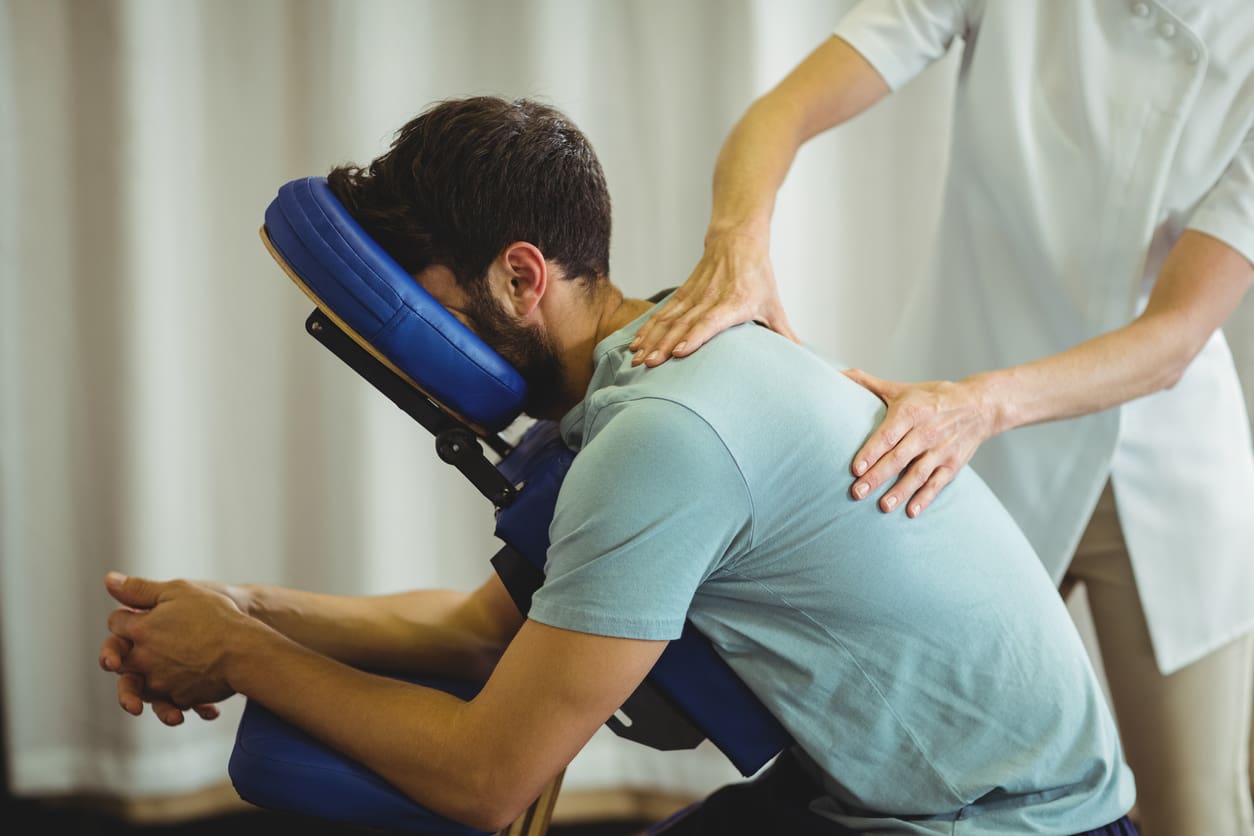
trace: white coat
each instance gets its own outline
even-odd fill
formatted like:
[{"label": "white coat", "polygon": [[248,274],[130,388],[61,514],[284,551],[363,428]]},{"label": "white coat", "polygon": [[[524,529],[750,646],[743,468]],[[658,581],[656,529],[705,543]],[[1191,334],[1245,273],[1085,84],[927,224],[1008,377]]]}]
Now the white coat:
[{"label": "white coat", "polygon": [[[963,42],[946,194],[932,273],[921,281],[906,308],[889,373],[898,379],[951,379],[1044,357],[1126,324],[1139,312],[1168,249],[1186,227],[1222,240],[1254,262],[1254,2],[1246,0],[865,0],[844,17],[835,32],[865,56],[894,90],[945,53],[956,38]],[[1168,674],[1254,628],[1254,456],[1240,383],[1222,332],[1216,332],[1174,388],[1089,417],[1017,429],[987,442],[972,463],[1018,520],[1054,578],[1060,581],[1106,480],[1111,481],[1159,668]]]}]

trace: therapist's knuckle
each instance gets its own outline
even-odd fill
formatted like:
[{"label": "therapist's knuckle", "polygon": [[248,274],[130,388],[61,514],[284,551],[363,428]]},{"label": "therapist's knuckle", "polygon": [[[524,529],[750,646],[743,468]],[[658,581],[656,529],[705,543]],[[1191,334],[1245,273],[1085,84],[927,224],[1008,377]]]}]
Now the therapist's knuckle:
[{"label": "therapist's knuckle", "polygon": [[706,316],[706,309],[693,307],[674,319],[673,323],[675,330],[691,328],[694,323],[698,323],[704,320]]},{"label": "therapist's knuckle", "polygon": [[910,429],[909,421],[903,421],[895,416],[885,421],[876,437],[872,442],[872,447],[875,451],[877,456],[882,456],[898,445]]},{"label": "therapist's knuckle", "polygon": [[925,425],[920,428],[921,438],[925,445],[930,448],[938,446],[943,437],[941,430],[935,426]]},{"label": "therapist's knuckle", "polygon": [[728,308],[737,310],[746,309],[753,305],[756,300],[746,287],[735,286],[725,291],[720,301],[721,305]]},{"label": "therapist's knuckle", "polygon": [[914,459],[912,453],[899,444],[888,454],[886,458],[893,468],[895,472],[900,472],[906,469],[911,464]]},{"label": "therapist's knuckle", "polygon": [[648,327],[652,327],[655,322],[656,323],[663,326],[667,326],[673,322],[677,315],[673,307],[664,307],[655,314]]},{"label": "therapist's knuckle", "polygon": [[716,333],[732,325],[732,316],[730,312],[713,308],[704,312],[692,321],[690,328],[692,332]]}]

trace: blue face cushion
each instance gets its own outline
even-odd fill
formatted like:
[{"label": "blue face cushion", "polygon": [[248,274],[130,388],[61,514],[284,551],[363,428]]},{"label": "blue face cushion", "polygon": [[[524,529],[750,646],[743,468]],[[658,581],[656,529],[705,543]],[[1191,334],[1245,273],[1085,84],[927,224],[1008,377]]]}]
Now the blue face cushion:
[{"label": "blue face cushion", "polygon": [[442,407],[475,428],[490,433],[500,431],[521,413],[526,387],[519,373],[429,294],[365,233],[332,193],[324,177],[308,177],[286,183],[266,211],[262,239],[290,278],[342,329],[368,351]]}]

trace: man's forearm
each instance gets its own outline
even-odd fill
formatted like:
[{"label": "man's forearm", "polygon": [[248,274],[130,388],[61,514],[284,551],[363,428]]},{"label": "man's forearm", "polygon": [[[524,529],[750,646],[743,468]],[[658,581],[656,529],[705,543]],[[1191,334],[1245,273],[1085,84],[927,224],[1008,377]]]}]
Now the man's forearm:
[{"label": "man's forearm", "polygon": [[496,828],[501,811],[497,806],[500,795],[491,788],[491,768],[485,756],[485,741],[475,739],[468,717],[469,704],[447,694],[359,671],[319,654],[260,624],[236,635],[225,663],[225,677],[233,689],[255,700],[334,749],[370,767],[410,797],[437,812],[469,824]]},{"label": "man's forearm", "polygon": [[246,586],[249,613],[288,638],[315,651],[355,667],[390,672],[417,672],[484,680],[517,627],[518,617],[512,620],[484,601],[495,598],[495,591],[420,590],[382,596],[339,596],[268,586]]},{"label": "man's forearm", "polygon": [[[289,722],[379,773],[410,797],[438,813],[492,832],[503,828],[529,804],[638,685],[662,654],[667,642],[612,638],[563,630],[529,620],[522,626],[479,695],[467,703],[443,693],[357,671],[302,647],[252,618],[234,620],[227,638],[210,649],[192,648],[182,654],[222,660],[208,675],[264,705]],[[179,628],[171,615],[171,630]]]}]

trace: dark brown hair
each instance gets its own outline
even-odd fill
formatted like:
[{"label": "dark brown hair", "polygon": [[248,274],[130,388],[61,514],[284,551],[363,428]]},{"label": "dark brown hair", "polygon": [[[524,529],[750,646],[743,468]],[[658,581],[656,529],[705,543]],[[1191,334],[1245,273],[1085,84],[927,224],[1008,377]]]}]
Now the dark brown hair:
[{"label": "dark brown hair", "polygon": [[479,290],[490,264],[510,243],[523,240],[536,246],[546,258],[560,265],[568,278],[594,282],[607,276],[611,225],[610,201],[603,171],[586,137],[557,109],[525,99],[509,101],[491,96],[440,102],[400,128],[389,150],[364,168],[351,165],[336,167],[328,176],[329,187],[364,229],[411,275],[433,264],[445,265],[471,294]]}]

